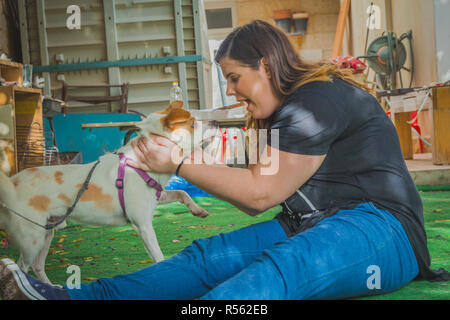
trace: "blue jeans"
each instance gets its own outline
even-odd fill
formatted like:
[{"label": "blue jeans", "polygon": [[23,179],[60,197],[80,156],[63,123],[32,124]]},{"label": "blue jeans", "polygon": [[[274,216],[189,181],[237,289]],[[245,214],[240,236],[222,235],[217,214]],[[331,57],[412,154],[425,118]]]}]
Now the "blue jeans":
[{"label": "blue jeans", "polygon": [[324,219],[308,230],[288,238],[277,220],[273,220],[257,224],[234,231],[195,241],[179,253],[168,259],[130,274],[100,279],[89,284],[82,284],[81,289],[67,289],[72,299],[240,299],[338,299],[387,293],[400,288],[415,278],[418,273],[417,262],[409,241],[400,223],[388,212],[375,207],[372,203],[364,203],[351,210],[342,210],[330,217]]}]

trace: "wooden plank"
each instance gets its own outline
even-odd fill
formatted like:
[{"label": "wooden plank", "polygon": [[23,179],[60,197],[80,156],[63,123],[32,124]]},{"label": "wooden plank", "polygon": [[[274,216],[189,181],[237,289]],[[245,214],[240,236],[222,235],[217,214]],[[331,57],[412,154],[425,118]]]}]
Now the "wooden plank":
[{"label": "wooden plank", "polygon": [[[103,0],[104,17],[105,37],[106,46],[107,60],[120,60],[117,38],[115,0]],[[108,68],[108,76],[110,85],[121,85],[120,67],[114,67],[112,68]],[[113,87],[109,89],[109,94],[112,96],[121,96],[121,89]],[[110,105],[111,111],[116,111],[120,109],[120,106],[118,102],[111,102]]]},{"label": "wooden plank", "polygon": [[[177,50],[177,55],[181,56],[185,55],[184,39],[183,22],[182,9],[181,4],[181,0],[174,0],[175,29],[176,34]],[[186,67],[186,63],[182,62],[178,64],[178,72],[180,84],[181,90],[182,88],[184,107],[189,110],[189,102],[187,82]]]},{"label": "wooden plank", "polygon": [[117,127],[133,127],[140,123],[141,122],[115,122],[113,123],[91,123],[81,124],[81,128],[85,129],[88,128],[98,128]]},{"label": "wooden plank", "polygon": [[338,21],[332,52],[332,58],[337,57],[341,54],[343,37],[344,35],[347,19],[349,13],[350,5],[351,0],[343,0],[340,7],[340,13],[339,11]]},{"label": "wooden plank", "polygon": [[[195,47],[197,55],[202,55],[203,48],[202,46],[201,27],[199,7],[199,0],[192,0],[193,12],[194,19]],[[199,109],[203,109],[206,107],[205,102],[204,78],[203,61],[196,61],[197,69],[197,77],[199,100]]]},{"label": "wooden plank", "polygon": [[450,164],[450,87],[443,87],[441,88],[436,88],[432,89],[433,103],[433,147],[432,158],[433,164]]},{"label": "wooden plank", "polygon": [[7,66],[17,68],[22,68],[22,64],[20,64],[20,63],[7,60],[3,59],[0,59],[0,65],[5,66]]},{"label": "wooden plank", "polygon": [[15,92],[24,93],[39,95],[43,94],[42,93],[41,89],[32,88],[28,88],[15,86],[13,88]]},{"label": "wooden plank", "polygon": [[[48,40],[47,36],[46,27],[47,21],[46,23],[45,5],[44,0],[37,0],[38,29],[39,31],[39,42],[41,63],[44,67],[50,64],[48,49]],[[43,72],[44,81],[45,81],[44,91],[45,95],[51,96],[51,80],[49,72]]]},{"label": "wooden plank", "polygon": [[398,134],[402,152],[404,159],[413,159],[413,150],[412,137],[411,126],[406,122],[411,120],[410,112],[403,112],[399,113],[394,113],[394,121],[396,129]]},{"label": "wooden plank", "polygon": [[30,64],[30,50],[29,46],[28,29],[28,24],[26,11],[27,11],[25,3],[25,0],[18,0],[18,9],[19,17],[21,41],[22,56],[22,60],[24,64]]}]

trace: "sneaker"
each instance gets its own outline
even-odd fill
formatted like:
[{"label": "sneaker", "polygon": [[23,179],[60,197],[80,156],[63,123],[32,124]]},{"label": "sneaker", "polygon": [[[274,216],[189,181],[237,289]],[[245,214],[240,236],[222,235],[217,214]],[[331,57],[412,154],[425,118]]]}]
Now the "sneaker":
[{"label": "sneaker", "polygon": [[30,276],[21,270],[16,263],[9,259],[2,259],[0,262],[0,297],[4,300],[70,300],[70,297],[68,293],[64,288],[42,282]]}]

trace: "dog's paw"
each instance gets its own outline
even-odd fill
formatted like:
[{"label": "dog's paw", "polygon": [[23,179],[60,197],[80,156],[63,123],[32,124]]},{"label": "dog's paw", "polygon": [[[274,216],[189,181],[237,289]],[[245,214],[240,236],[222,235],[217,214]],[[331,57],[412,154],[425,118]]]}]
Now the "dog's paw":
[{"label": "dog's paw", "polygon": [[209,214],[206,210],[203,209],[203,208],[199,208],[195,210],[192,210],[192,214],[197,217],[204,218],[210,215]]}]

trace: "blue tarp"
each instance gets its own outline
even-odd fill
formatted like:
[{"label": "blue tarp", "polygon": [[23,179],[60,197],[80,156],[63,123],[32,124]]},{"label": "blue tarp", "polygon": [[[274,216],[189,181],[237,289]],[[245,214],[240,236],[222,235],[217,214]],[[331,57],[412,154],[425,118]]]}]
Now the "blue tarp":
[{"label": "blue tarp", "polygon": [[193,185],[184,179],[180,177],[174,175],[169,181],[168,185],[166,187],[167,190],[183,190],[188,193],[191,197],[213,197],[201,189]]},{"label": "blue tarp", "polygon": [[[128,122],[141,120],[139,115],[131,114],[120,114],[109,113],[105,114],[69,114],[65,115],[59,114],[54,116],[53,123],[59,152],[82,152],[83,163],[87,163],[95,161],[102,155],[108,152],[113,152],[119,149],[122,145],[126,131],[120,131],[119,128],[104,128],[82,129],[80,124],[91,123]],[[210,195],[181,178],[173,175],[166,189],[169,190],[185,190],[191,197],[206,196]],[[51,137],[50,126],[48,120],[44,119],[45,137]],[[51,141],[51,139],[46,138],[46,141]]]}]

